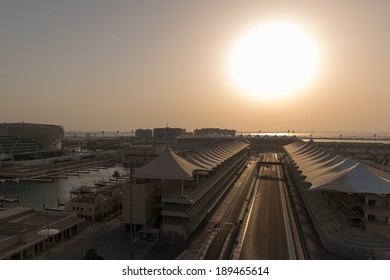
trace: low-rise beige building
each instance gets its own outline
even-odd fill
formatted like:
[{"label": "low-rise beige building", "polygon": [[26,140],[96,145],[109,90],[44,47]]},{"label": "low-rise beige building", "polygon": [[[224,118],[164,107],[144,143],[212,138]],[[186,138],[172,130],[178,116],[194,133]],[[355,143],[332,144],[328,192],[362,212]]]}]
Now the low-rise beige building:
[{"label": "low-rise beige building", "polygon": [[65,203],[64,211],[76,213],[78,218],[81,218],[85,220],[87,224],[92,223],[103,221],[108,218],[121,213],[122,207],[122,190],[121,190],[123,182],[119,182],[114,185],[96,188],[90,188],[90,190],[82,194],[77,195],[69,201]]},{"label": "low-rise beige building", "polygon": [[46,250],[47,246],[51,246],[53,244],[70,238],[85,227],[85,221],[76,217],[78,216],[74,213],[45,210],[40,210],[24,207],[17,207],[9,209],[0,208],[0,259],[31,259],[38,253]]}]

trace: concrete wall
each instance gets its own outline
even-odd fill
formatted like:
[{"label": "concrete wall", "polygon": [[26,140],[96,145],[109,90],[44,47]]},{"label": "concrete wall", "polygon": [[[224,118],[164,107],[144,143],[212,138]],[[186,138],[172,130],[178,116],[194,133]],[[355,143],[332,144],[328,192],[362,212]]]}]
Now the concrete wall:
[{"label": "concrete wall", "polygon": [[123,207],[122,212],[122,216],[123,222],[127,224],[130,223],[130,205],[132,205],[132,223],[140,225],[150,225],[153,219],[153,200],[155,187],[152,180],[150,180],[144,183],[136,183],[132,184],[132,204],[129,203],[130,199],[130,184],[123,185],[122,193],[123,191],[122,199],[122,203]]}]

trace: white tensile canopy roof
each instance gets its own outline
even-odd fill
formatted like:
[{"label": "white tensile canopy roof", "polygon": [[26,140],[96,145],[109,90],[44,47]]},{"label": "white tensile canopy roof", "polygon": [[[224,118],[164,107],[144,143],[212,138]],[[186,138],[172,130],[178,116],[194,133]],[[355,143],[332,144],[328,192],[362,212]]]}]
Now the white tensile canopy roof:
[{"label": "white tensile canopy roof", "polygon": [[200,171],[206,169],[196,165],[195,165],[185,160],[177,155],[170,149],[162,152],[158,157],[147,164],[135,170],[135,177],[138,178],[162,179],[179,180],[193,180],[193,171]]},{"label": "white tensile canopy roof", "polygon": [[362,163],[357,163],[352,160],[339,155],[336,156],[325,152],[321,153],[321,149],[311,140],[306,143],[300,140],[285,146],[283,146],[295,163],[298,170],[302,171],[302,175],[306,176],[306,181],[311,184],[310,190],[317,191],[322,190],[343,192],[352,193],[361,193],[381,195],[386,195],[390,194],[390,181],[377,175],[372,172]]},{"label": "white tensile canopy roof", "polygon": [[327,166],[323,166],[320,168],[318,168],[309,172],[305,171],[304,176],[306,176],[306,180],[312,182],[313,179],[328,174],[333,174],[336,172],[343,171],[355,165],[357,163],[347,158],[345,158],[345,159],[338,163],[334,163],[331,165]]},{"label": "white tensile canopy roof", "polygon": [[390,193],[390,181],[376,175],[367,169],[366,165],[358,163],[352,167],[340,172],[334,172],[336,173],[313,179],[312,183],[311,190],[327,190],[344,192],[351,193],[364,193],[381,195],[385,195]]},{"label": "white tensile canopy roof", "polygon": [[[172,151],[170,149],[161,153],[158,157],[145,165],[135,170],[135,177],[138,178],[161,179],[180,180],[193,180],[194,171],[209,171],[217,167],[222,163],[249,146],[248,142],[241,139],[237,139],[232,142],[227,143],[217,147],[208,149],[197,153],[187,155],[186,158],[181,158]],[[226,150],[226,153],[221,152]]]},{"label": "white tensile canopy roof", "polygon": [[201,167],[205,169],[206,170],[212,170],[212,169],[214,166],[210,164],[210,163],[205,160],[201,158],[199,158],[197,154],[193,154],[195,155],[186,156],[185,160],[186,159],[189,162],[193,164]]},{"label": "white tensile canopy roof", "polygon": [[190,162],[199,162],[203,165],[200,165],[206,167],[210,170],[217,167],[229,159],[236,154],[249,146],[249,142],[244,139],[240,138],[239,139],[226,143],[214,148],[211,148],[186,156],[186,160]]}]

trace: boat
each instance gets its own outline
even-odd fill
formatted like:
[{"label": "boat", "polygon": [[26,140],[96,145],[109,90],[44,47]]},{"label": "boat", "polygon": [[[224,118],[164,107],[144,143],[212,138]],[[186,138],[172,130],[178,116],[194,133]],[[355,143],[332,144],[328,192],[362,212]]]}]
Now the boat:
[{"label": "boat", "polygon": [[100,182],[96,182],[95,185],[97,187],[102,187],[106,186],[107,182],[105,181],[98,181]]},{"label": "boat", "polygon": [[92,188],[90,186],[84,185],[76,188],[74,186],[73,188],[70,192],[70,193],[75,195],[79,195],[92,192]]}]

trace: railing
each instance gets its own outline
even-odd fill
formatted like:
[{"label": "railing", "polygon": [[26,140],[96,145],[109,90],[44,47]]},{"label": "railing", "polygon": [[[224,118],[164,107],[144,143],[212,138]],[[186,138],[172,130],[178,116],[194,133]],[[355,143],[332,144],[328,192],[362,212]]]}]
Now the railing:
[{"label": "railing", "polygon": [[[200,203],[198,203],[191,208],[192,209],[187,209],[190,214],[194,217],[186,223],[186,232],[192,231],[200,223],[210,210],[219,200],[233,182],[237,176],[237,172],[231,173],[230,171],[230,176],[224,176],[219,179],[223,179],[219,181],[214,185],[211,191],[204,196]],[[242,161],[238,164],[237,169],[242,168],[246,161]]]},{"label": "railing", "polygon": [[245,160],[246,154],[242,154],[235,157],[234,157],[227,162],[225,166],[224,166],[220,169],[210,178],[201,185],[197,187],[194,191],[187,195],[187,199],[192,203],[194,203],[210,190],[210,188],[214,186],[214,185],[221,177],[226,175],[227,173],[232,172],[232,168],[239,163],[241,164],[241,161]]}]

